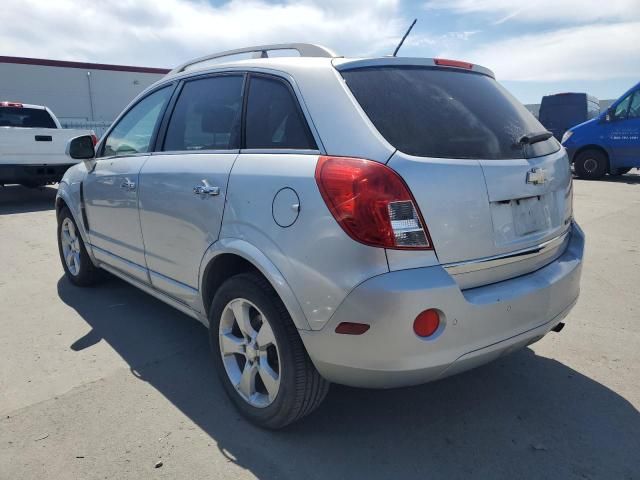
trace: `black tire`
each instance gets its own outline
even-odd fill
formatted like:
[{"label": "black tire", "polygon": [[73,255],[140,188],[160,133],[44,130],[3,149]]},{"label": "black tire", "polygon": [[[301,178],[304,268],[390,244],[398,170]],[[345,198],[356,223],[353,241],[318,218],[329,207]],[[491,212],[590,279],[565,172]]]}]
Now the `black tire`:
[{"label": "black tire", "polygon": [[[320,405],[328,392],[330,384],[317,372],[306,351],[299,335],[284,305],[270,284],[260,275],[252,273],[243,273],[229,278],[218,290],[213,300],[209,314],[210,342],[215,368],[229,397],[244,417],[258,426],[271,429],[279,429],[308,415]],[[246,299],[265,315],[277,343],[280,382],[278,391],[271,404],[261,407],[253,406],[243,398],[232,383],[223,363],[219,338],[219,328],[223,312],[229,303],[237,299]]]},{"label": "black tire", "polygon": [[[66,276],[71,283],[77,286],[85,287],[93,285],[102,278],[101,271],[92,262],[88,254],[83,240],[79,232],[78,227],[73,217],[67,207],[63,207],[58,215],[57,237],[59,253],[62,265]],[[77,234],[77,240],[79,247],[79,259],[77,272],[72,272],[67,264],[63,250],[63,245],[61,233],[65,220],[70,221],[73,225]]]},{"label": "black tire", "polygon": [[627,168],[628,167],[623,168],[619,168],[614,170],[616,171],[612,172],[612,175],[617,176],[623,175],[627,173],[631,170],[631,167]]},{"label": "black tire", "polygon": [[608,167],[608,158],[602,151],[590,149],[580,152],[575,160],[575,171],[578,177],[586,179],[598,179],[603,177],[607,173]]}]

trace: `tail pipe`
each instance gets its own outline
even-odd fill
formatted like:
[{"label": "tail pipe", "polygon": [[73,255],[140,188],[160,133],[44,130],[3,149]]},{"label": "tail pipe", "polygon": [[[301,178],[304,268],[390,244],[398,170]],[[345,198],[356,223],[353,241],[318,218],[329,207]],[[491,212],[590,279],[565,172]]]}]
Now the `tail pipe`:
[{"label": "tail pipe", "polygon": [[561,332],[565,325],[565,323],[563,322],[561,322],[552,328],[552,332],[553,331],[557,333]]}]

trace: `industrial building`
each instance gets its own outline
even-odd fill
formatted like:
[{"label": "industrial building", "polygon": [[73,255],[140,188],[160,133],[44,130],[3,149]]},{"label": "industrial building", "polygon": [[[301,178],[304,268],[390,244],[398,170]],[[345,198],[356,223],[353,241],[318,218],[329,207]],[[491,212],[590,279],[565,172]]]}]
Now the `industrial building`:
[{"label": "industrial building", "polygon": [[0,101],[11,101],[48,106],[57,116],[65,128],[91,128],[99,135],[103,133],[127,104],[139,93],[167,73],[168,69],[64,61],[18,57],[0,56]]}]

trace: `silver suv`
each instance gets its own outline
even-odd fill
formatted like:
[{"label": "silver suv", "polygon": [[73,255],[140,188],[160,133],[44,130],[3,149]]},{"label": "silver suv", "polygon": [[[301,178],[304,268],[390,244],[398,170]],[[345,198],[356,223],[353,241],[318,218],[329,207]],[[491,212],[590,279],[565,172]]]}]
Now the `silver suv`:
[{"label": "silver suv", "polygon": [[56,197],[59,249],[66,276],[74,285],[90,285],[104,269],[209,326],[215,368],[235,406],[253,422],[268,428],[280,428],[312,412],[326,396],[330,382],[362,387],[384,388],[418,384],[468,370],[540,339],[551,330],[560,330],[579,293],[584,236],[572,217],[572,180],[566,152],[535,118],[497,83],[491,70],[469,63],[444,59],[400,58],[346,59],[315,45],[289,44],[257,47],[208,56],[182,65],[134,99],[94,149],[90,136],[70,140],[67,154],[83,161],[66,172]]}]

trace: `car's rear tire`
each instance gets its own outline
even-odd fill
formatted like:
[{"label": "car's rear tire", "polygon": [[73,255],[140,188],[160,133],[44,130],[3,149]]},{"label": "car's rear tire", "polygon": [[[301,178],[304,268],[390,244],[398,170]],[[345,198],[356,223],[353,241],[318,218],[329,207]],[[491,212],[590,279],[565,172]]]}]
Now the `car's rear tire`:
[{"label": "car's rear tire", "polygon": [[68,208],[64,206],[58,214],[58,225],[57,229],[58,245],[60,257],[65,274],[71,283],[77,286],[89,286],[95,284],[101,277],[101,271],[94,265],[90,259],[76,223]]},{"label": "car's rear tire", "polygon": [[602,151],[591,149],[579,153],[575,160],[575,172],[580,178],[591,179],[598,179],[603,177],[606,173],[608,169],[608,160],[606,155]]},{"label": "car's rear tire", "polygon": [[624,167],[626,168],[618,168],[613,171],[615,172],[612,172],[612,175],[617,176],[623,175],[629,172],[631,170],[630,166],[629,168]]},{"label": "car's rear tire", "polygon": [[320,376],[310,360],[298,333],[284,305],[270,284],[260,274],[244,273],[229,278],[219,289],[215,295],[209,312],[210,340],[215,368],[230,398],[242,415],[258,426],[273,429],[281,428],[309,414],[321,404],[329,389],[329,382]]}]

